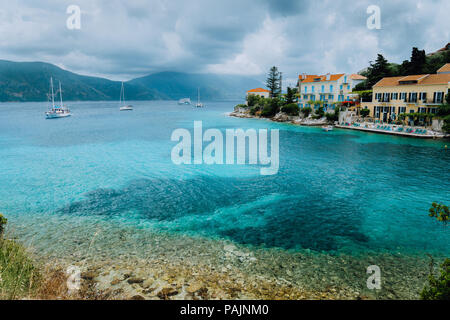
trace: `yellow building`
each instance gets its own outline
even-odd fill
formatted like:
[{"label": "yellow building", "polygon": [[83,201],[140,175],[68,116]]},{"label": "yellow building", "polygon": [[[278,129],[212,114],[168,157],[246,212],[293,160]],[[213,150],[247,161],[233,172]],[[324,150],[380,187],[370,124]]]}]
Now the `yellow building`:
[{"label": "yellow building", "polygon": [[435,113],[440,105],[444,102],[445,96],[449,91],[450,85],[450,62],[438,70],[437,74],[425,74],[383,78],[373,86],[373,97],[372,102],[362,103],[362,107],[370,109],[370,116],[377,120],[384,122],[389,122],[397,120],[399,114],[408,113]]}]

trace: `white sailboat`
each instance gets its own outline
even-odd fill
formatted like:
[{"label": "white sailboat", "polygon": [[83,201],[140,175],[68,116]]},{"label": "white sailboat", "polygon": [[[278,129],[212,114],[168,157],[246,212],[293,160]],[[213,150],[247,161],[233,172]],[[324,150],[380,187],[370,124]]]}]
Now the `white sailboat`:
[{"label": "white sailboat", "polygon": [[67,117],[71,116],[70,109],[63,105],[62,93],[61,82],[59,81],[60,104],[59,106],[55,105],[53,81],[52,77],[51,76],[50,82],[51,92],[52,106],[50,110],[45,113],[47,119],[51,119]]},{"label": "white sailboat", "polygon": [[133,106],[131,105],[127,105],[125,101],[124,89],[124,85],[122,81],[121,89],[119,105],[120,105],[120,111],[131,111],[133,110]]},{"label": "white sailboat", "polygon": [[198,98],[197,102],[195,106],[199,108],[204,107],[204,106],[200,101],[200,90],[198,87]]}]

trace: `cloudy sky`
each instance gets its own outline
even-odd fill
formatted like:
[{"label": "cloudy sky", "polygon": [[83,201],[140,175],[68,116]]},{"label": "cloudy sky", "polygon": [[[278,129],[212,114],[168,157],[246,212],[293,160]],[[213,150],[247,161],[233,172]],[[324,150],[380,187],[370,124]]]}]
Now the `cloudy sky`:
[{"label": "cloudy sky", "polygon": [[[19,61],[43,61],[52,63],[75,72],[124,80],[154,72],[171,70],[188,72],[242,74],[262,79],[271,65],[278,65],[288,81],[294,82],[299,73],[356,72],[367,66],[377,53],[383,53],[390,61],[401,62],[410,56],[411,48],[415,46],[431,52],[443,47],[450,39],[450,0],[392,0],[386,1],[368,0],[349,1],[341,0],[198,0],[68,0],[0,0],[0,59]],[[68,5],[78,5],[81,10],[81,30],[69,30],[65,23],[70,16],[66,12]],[[381,30],[368,30],[366,22],[369,16],[367,9],[372,4],[381,8]]]}]

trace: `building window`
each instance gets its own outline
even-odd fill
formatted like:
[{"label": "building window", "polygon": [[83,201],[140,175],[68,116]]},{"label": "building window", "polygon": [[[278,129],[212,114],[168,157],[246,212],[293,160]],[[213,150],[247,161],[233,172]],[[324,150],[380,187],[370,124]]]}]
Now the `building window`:
[{"label": "building window", "polygon": [[442,103],[443,101],[444,92],[436,92],[435,91],[434,96],[433,102],[436,103]]},{"label": "building window", "polygon": [[330,94],[329,97],[330,100],[333,100],[334,99],[334,95]]},{"label": "building window", "polygon": [[330,92],[333,92],[333,85],[330,85]]},{"label": "building window", "polygon": [[343,85],[341,84],[340,86],[340,90],[343,90]]},{"label": "building window", "polygon": [[315,89],[313,85],[311,88],[312,93],[316,92],[315,91]]},{"label": "building window", "polygon": [[304,93],[307,93],[307,86],[305,86],[304,89]]},{"label": "building window", "polygon": [[348,84],[347,89],[350,90],[350,85],[349,86]]}]

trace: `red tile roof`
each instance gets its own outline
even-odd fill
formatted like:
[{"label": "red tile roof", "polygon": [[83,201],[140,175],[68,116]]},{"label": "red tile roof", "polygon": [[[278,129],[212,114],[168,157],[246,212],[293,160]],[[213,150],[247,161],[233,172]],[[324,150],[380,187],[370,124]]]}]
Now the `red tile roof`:
[{"label": "red tile roof", "polygon": [[387,77],[382,79],[373,86],[376,87],[382,87],[397,86],[401,85],[400,82],[411,81],[418,81],[415,83],[410,83],[410,85],[421,85],[428,84],[426,85],[444,84],[448,84],[450,81],[450,73],[448,74],[431,74],[415,75],[395,77]]},{"label": "red tile roof", "polygon": [[439,69],[438,68],[437,73],[448,72],[450,72],[450,63],[448,63],[446,64]]},{"label": "red tile roof", "polygon": [[261,88],[254,88],[256,89],[252,89],[247,91],[248,93],[257,92],[265,92],[269,93],[271,91]]},{"label": "red tile roof", "polygon": [[[328,80],[326,80],[327,75],[299,75],[299,81],[302,83],[324,82],[327,81],[335,81],[339,79],[346,74],[330,74],[330,79]],[[303,77],[304,76],[307,78],[303,79]]]}]

